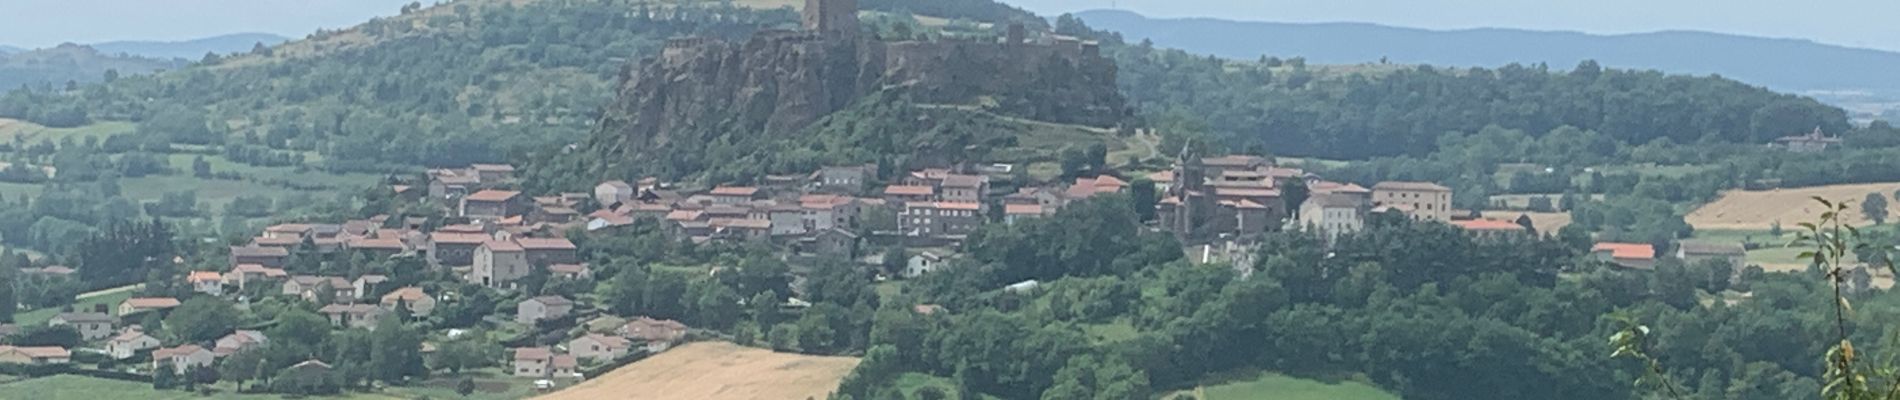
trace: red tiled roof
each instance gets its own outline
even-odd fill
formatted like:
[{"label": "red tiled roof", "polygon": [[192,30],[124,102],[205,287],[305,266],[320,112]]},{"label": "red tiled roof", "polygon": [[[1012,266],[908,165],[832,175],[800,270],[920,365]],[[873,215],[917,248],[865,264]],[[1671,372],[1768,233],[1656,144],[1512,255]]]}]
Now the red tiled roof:
[{"label": "red tiled roof", "polygon": [[483,190],[473,194],[469,195],[465,198],[468,201],[493,202],[499,202],[511,200],[522,193],[518,191],[496,190],[491,189],[489,190]]},{"label": "red tiled roof", "polygon": [[522,248],[530,250],[572,250],[577,249],[577,246],[569,240],[564,238],[517,238],[516,241]]},{"label": "red tiled roof", "polygon": [[1488,219],[1476,219],[1474,220],[1452,221],[1451,224],[1467,230],[1482,231],[1524,231],[1526,228],[1513,222]]},{"label": "red tiled roof", "polygon": [[1592,249],[1592,253],[1607,251],[1611,253],[1612,257],[1622,259],[1637,259],[1641,260],[1654,259],[1655,255],[1654,247],[1650,244],[1632,243],[1621,243],[1605,242],[1595,244]]},{"label": "red tiled roof", "polygon": [[421,287],[410,286],[397,289],[389,293],[382,297],[382,301],[386,303],[392,303],[398,300],[412,303],[428,297]]},{"label": "red tiled roof", "polygon": [[673,320],[667,320],[655,319],[643,316],[627,322],[620,330],[622,334],[630,338],[645,341],[665,341],[676,340],[685,334],[688,326]]},{"label": "red tiled roof", "polygon": [[1427,182],[1388,181],[1378,183],[1373,186],[1372,190],[1398,190],[1421,191],[1427,191],[1450,192],[1450,188],[1435,183]]},{"label": "red tiled roof", "polygon": [[462,244],[478,244],[492,240],[492,237],[482,234],[476,234],[445,232],[438,231],[430,233],[430,241],[437,243]]},{"label": "red tiled roof", "polygon": [[528,347],[524,348],[518,348],[514,349],[514,360],[546,360],[552,357],[553,354],[551,350],[545,347]]},{"label": "red tiled roof", "polygon": [[696,210],[673,210],[665,216],[665,220],[678,221],[695,221],[700,219],[704,211]]},{"label": "red tiled roof", "polygon": [[213,271],[193,271],[188,276],[187,281],[191,282],[214,281],[218,281],[222,279],[222,277],[220,273]]},{"label": "red tiled roof", "polygon": [[55,359],[66,358],[70,358],[70,351],[62,347],[44,346],[18,347],[12,346],[0,345],[0,353],[17,352],[25,355],[30,358],[50,358]]},{"label": "red tiled roof", "polygon": [[1214,193],[1218,196],[1255,197],[1278,197],[1282,194],[1277,190],[1269,189],[1254,189],[1242,188],[1216,187]]},{"label": "red tiled roof", "polygon": [[748,229],[771,229],[771,223],[769,220],[741,218],[715,218],[708,221],[708,226]]},{"label": "red tiled roof", "polygon": [[167,359],[176,356],[185,356],[206,350],[201,346],[189,344],[175,347],[157,349],[152,352],[153,359]]},{"label": "red tiled roof", "polygon": [[884,195],[905,196],[927,196],[935,193],[935,188],[930,186],[914,185],[893,185],[885,188]]},{"label": "red tiled roof", "polygon": [[396,250],[402,250],[406,247],[401,240],[396,238],[379,238],[375,239],[365,238],[356,238],[348,241],[346,246],[356,249],[373,249]]},{"label": "red tiled roof", "polygon": [[940,185],[946,187],[969,188],[976,188],[981,186],[984,181],[983,177],[973,175],[947,174],[942,179]]},{"label": "red tiled roof", "polygon": [[1040,215],[1043,213],[1043,209],[1040,205],[1032,204],[1007,204],[1004,206],[1006,215]]},{"label": "red tiled roof", "polygon": [[720,186],[711,190],[708,194],[715,196],[742,196],[749,197],[755,195],[759,189],[755,187],[735,186]]},{"label": "red tiled roof", "polygon": [[526,250],[520,245],[511,241],[490,240],[491,241],[484,241],[482,247],[488,249],[492,252],[521,252]]}]

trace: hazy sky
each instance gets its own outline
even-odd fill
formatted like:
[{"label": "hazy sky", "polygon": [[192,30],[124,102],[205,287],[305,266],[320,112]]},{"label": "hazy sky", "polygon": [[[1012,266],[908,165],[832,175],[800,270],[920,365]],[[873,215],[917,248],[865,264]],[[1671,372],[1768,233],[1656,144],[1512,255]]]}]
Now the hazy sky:
[{"label": "hazy sky", "polygon": [[34,48],[52,46],[64,42],[89,43],[120,40],[184,40],[234,33],[259,32],[300,38],[320,28],[335,28],[351,26],[377,16],[397,14],[401,5],[414,0],[0,0],[0,44]]},{"label": "hazy sky", "polygon": [[[1497,27],[1613,33],[1643,32],[1661,30],[1698,30],[1775,37],[1803,38],[1833,44],[1900,51],[1900,3],[1893,0],[1004,0],[1042,14],[1117,7],[1153,16],[1180,17],[1192,16],[1288,22],[1369,22],[1400,26],[1439,29]],[[346,27],[375,16],[392,14],[408,0],[0,0],[0,44],[40,48],[64,42],[94,42],[116,40],[175,40],[243,32],[265,32],[298,38],[320,27]]]},{"label": "hazy sky", "polygon": [[1040,14],[1115,7],[1153,16],[1195,17],[1286,22],[1368,22],[1398,26],[1437,29],[1492,27],[1579,31],[1593,33],[1627,33],[1666,30],[1696,30],[1771,37],[1808,39],[1829,44],[1900,51],[1900,2],[1892,0],[1004,0]]}]

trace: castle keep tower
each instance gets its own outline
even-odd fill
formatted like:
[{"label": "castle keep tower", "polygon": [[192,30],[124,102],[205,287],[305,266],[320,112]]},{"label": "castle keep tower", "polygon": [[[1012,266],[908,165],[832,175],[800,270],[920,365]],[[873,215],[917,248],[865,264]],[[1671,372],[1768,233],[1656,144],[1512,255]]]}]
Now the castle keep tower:
[{"label": "castle keep tower", "polygon": [[803,26],[805,30],[817,33],[821,36],[828,39],[855,39],[859,33],[859,21],[857,17],[858,8],[856,0],[806,0],[802,13]]}]

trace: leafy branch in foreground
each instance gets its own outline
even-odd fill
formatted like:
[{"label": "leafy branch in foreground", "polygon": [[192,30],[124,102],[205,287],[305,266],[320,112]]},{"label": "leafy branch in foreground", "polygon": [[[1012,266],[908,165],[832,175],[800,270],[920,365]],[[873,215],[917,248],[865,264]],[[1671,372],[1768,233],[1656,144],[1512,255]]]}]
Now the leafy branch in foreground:
[{"label": "leafy branch in foreground", "polygon": [[[1833,291],[1829,300],[1834,311],[1835,342],[1825,354],[1825,386],[1820,390],[1823,398],[1838,400],[1900,400],[1900,365],[1890,356],[1877,367],[1870,367],[1858,362],[1860,358],[1850,338],[1849,319],[1854,308],[1846,295],[1851,270],[1845,263],[1850,250],[1863,253],[1885,253],[1892,249],[1877,248],[1862,239],[1860,230],[1843,222],[1840,217],[1850,208],[1848,202],[1836,202],[1814,197],[1825,209],[1818,221],[1799,223],[1801,231],[1789,247],[1808,247],[1812,249],[1801,253],[1796,258],[1807,261],[1827,278]],[[1678,399],[1686,398],[1659,361],[1648,353],[1645,347],[1650,328],[1627,316],[1621,315],[1614,317],[1625,326],[1610,337],[1613,358],[1633,358],[1644,362],[1646,371],[1636,382],[1638,387],[1657,386],[1671,398]],[[1876,257],[1888,271],[1897,271],[1891,256]]]}]

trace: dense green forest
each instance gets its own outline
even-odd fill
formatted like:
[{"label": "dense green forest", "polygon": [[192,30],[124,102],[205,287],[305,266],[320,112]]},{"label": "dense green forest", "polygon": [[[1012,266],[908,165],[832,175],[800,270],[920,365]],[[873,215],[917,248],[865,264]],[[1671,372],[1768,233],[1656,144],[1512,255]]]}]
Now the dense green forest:
[{"label": "dense green forest", "polygon": [[239,55],[209,56],[191,68],[150,77],[126,77],[104,85],[15,91],[0,98],[0,117],[20,118],[51,126],[72,126],[107,120],[139,121],[141,135],[166,137],[173,143],[260,145],[275,149],[319,152],[333,169],[358,169],[386,165],[462,165],[472,162],[504,161],[533,149],[564,145],[583,138],[599,109],[611,97],[610,84],[628,63],[651,54],[668,38],[687,35],[735,37],[796,20],[788,10],[754,11],[726,6],[655,8],[624,0],[589,0],[479,6],[464,2],[426,9],[408,8],[404,15],[378,19],[349,30],[321,32],[304,41]]},{"label": "dense green forest", "polygon": [[[1566,126],[1595,131],[1625,144],[1638,145],[1665,138],[1675,142],[1764,143],[1778,137],[1805,133],[1817,127],[1837,134],[1850,128],[1844,111],[1804,97],[1782,94],[1717,77],[1695,77],[1613,69],[1586,62],[1566,72],[1542,66],[1509,65],[1497,68],[1448,69],[1426,66],[1366,69],[1376,72],[1354,72],[1349,65],[1325,68],[1263,57],[1261,62],[1226,60],[1143,44],[1108,46],[1120,67],[1120,82],[1131,101],[1149,114],[1188,114],[1200,117],[1210,131],[1239,146],[1259,144],[1275,154],[1343,159],[1428,154],[1436,148],[1439,136],[1448,132],[1474,132],[1490,124],[1539,134]],[[1094,36],[1113,43],[1116,36],[1094,32]],[[1083,27],[1069,32],[1091,34]]]}]

